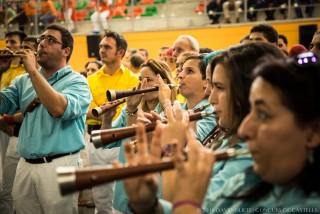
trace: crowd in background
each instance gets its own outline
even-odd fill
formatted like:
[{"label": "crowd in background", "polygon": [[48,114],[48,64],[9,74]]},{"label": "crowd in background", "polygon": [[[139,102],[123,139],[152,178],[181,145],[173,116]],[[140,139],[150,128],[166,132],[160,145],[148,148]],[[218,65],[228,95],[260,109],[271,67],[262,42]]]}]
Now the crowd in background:
[{"label": "crowd in background", "polygon": [[[95,206],[96,213],[195,213],[199,212],[214,213],[220,208],[286,208],[293,212],[301,207],[319,211],[319,161],[320,127],[319,117],[320,53],[320,31],[315,31],[309,48],[297,43],[289,50],[287,37],[268,24],[257,24],[233,46],[222,50],[213,50],[190,35],[181,35],[174,41],[159,48],[158,59],[150,59],[146,47],[128,48],[128,42],[119,32],[106,31],[99,44],[99,59],[83,63],[85,71],[80,74],[73,71],[68,62],[73,50],[72,26],[67,28],[47,22],[43,32],[38,38],[28,37],[23,31],[12,31],[5,34],[6,46],[0,49],[1,94],[0,105],[0,132],[2,184],[0,194],[0,213],[55,213],[78,213],[78,206]],[[121,181],[111,182],[91,188],[91,199],[85,200],[81,192],[60,196],[56,178],[56,168],[62,166],[84,167],[112,165],[116,168],[126,163],[130,166],[157,163],[160,158],[174,160],[175,170],[167,173],[155,174]],[[118,140],[101,148],[94,147],[93,131],[124,128],[138,123],[135,150],[129,142],[130,138]],[[118,107],[97,117],[91,110],[109,103],[106,97],[106,90],[139,90],[157,86],[158,91],[130,96]],[[249,154],[216,162],[212,151],[223,151],[229,148],[239,151],[249,150]],[[215,113],[194,121],[189,121],[189,115],[201,110]],[[152,136],[145,133],[145,124],[158,124]],[[184,152],[188,152],[188,158],[185,163]]]},{"label": "crowd in background", "polygon": [[[72,32],[76,32],[76,22],[84,19],[83,12],[77,12],[77,8],[82,11],[85,10],[89,11],[84,13],[92,23],[92,34],[98,34],[109,29],[107,20],[111,18],[114,10],[118,7],[126,7],[124,6],[113,6],[119,4],[124,1],[115,2],[111,0],[103,0],[99,1],[99,6],[97,0],[85,1],[68,0],[64,1],[42,0],[36,4],[35,0],[9,0],[0,4],[0,23],[7,28],[7,31],[13,30],[17,24],[19,29],[29,34],[36,34],[34,25],[38,25],[40,33],[49,23],[64,22],[67,29]],[[259,21],[259,13],[264,13],[266,21],[276,20],[275,12],[279,11],[281,15],[281,19],[286,19],[290,10],[294,11],[294,15],[288,18],[310,18],[314,17],[314,12],[315,8],[318,4],[318,0],[292,0],[290,6],[288,0],[249,0],[245,1],[241,0],[212,0],[200,2],[203,8],[200,12],[206,13],[211,21],[211,24],[228,23],[234,22],[238,23],[242,20],[240,15],[247,11],[246,19],[251,22],[255,21]],[[76,6],[78,5],[88,5],[84,7]],[[123,11],[134,10],[128,8]],[[126,16],[125,11],[121,16]],[[140,1],[133,3],[137,5]],[[80,19],[78,14],[82,14]]]}]

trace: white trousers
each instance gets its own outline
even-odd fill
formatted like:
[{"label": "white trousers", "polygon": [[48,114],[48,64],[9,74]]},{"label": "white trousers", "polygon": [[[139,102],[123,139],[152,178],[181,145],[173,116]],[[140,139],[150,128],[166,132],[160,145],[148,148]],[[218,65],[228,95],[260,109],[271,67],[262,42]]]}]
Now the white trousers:
[{"label": "white trousers", "polygon": [[52,214],[63,213],[74,214],[78,213],[78,193],[74,193],[69,195],[63,196],[61,195],[57,180],[56,169],[59,166],[74,166],[78,167],[79,161],[79,153],[69,155],[55,159],[51,163],[35,164],[27,163],[24,158],[21,158],[18,164],[12,194],[17,214]]},{"label": "white trousers", "polygon": [[107,18],[110,13],[110,12],[111,11],[107,10],[102,12],[95,11],[91,16],[91,21],[93,26],[93,30],[95,31],[99,31],[101,30],[100,27],[100,21],[103,28],[103,30],[104,30],[108,29]]},{"label": "white trousers", "polygon": [[[229,2],[229,1],[225,2],[223,4],[223,11],[225,19],[229,19],[230,18],[230,14],[229,7],[228,9],[230,3]],[[238,18],[239,18],[240,15],[239,10],[239,9],[241,5],[241,1],[237,0],[235,2],[235,17]]]},{"label": "white trousers", "polygon": [[[115,182],[112,182],[104,184],[92,188],[93,195],[93,199],[96,207],[95,212],[95,213],[100,214],[112,214],[113,212],[113,202],[114,186]],[[92,143],[90,143],[89,146],[89,162],[91,166],[112,164],[112,161],[119,159],[118,158],[120,148],[116,147],[111,149],[96,149]]]},{"label": "white trousers", "polygon": [[12,195],[12,190],[15,177],[16,171],[17,166],[20,159],[20,155],[17,153],[17,149],[16,147],[18,142],[18,138],[13,136],[14,137],[10,137],[10,139],[6,154],[4,161],[3,175],[2,178],[3,178],[2,183],[2,189],[0,192],[0,207],[1,213],[5,214],[9,214],[13,213],[14,207]]},{"label": "white trousers", "polygon": [[66,25],[66,27],[70,32],[74,30],[75,26],[74,28],[74,23],[71,17],[72,17],[73,10],[72,8],[68,8],[67,11],[64,12],[64,17]]}]

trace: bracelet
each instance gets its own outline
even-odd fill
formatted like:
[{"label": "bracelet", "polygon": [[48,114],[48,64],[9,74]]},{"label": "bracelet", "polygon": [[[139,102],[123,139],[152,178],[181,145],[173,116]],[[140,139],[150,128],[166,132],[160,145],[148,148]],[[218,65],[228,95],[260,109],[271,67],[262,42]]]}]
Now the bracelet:
[{"label": "bracelet", "polygon": [[171,105],[172,104],[168,104],[164,103],[162,106],[163,112],[165,110],[167,106]]},{"label": "bracelet", "polygon": [[[158,205],[159,201],[158,203],[158,199],[156,196],[155,201],[152,206],[151,206],[149,211],[151,212],[147,212],[151,214],[156,214],[157,209]],[[131,206],[129,200],[128,203],[128,207],[131,213],[136,214],[137,214],[139,213],[135,211]]]},{"label": "bracelet", "polygon": [[13,115],[9,115],[5,114],[3,116],[4,121],[9,125],[14,125],[15,124],[14,120]]},{"label": "bracelet", "polygon": [[133,112],[129,112],[126,108],[126,114],[129,116],[133,116],[137,113],[138,109],[138,108]]},{"label": "bracelet", "polygon": [[172,207],[172,211],[175,211],[173,210],[181,206],[188,205],[192,206],[198,209],[199,211],[201,208],[201,203],[191,200],[182,200],[174,202]]}]

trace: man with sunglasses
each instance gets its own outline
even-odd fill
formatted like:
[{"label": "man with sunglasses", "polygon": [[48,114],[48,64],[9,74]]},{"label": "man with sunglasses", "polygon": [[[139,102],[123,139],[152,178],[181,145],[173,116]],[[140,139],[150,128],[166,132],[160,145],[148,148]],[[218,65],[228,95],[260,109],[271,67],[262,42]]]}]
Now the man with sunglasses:
[{"label": "man with sunglasses", "polygon": [[[8,50],[0,50],[0,54],[9,54],[20,57],[27,73],[16,78],[11,85],[1,91],[0,113],[12,113],[21,108],[24,118],[19,134],[17,148],[18,154],[22,157],[18,164],[12,192],[16,213],[77,213],[77,194],[62,197],[59,191],[56,176],[56,168],[60,166],[67,166],[78,167],[80,158],[79,151],[84,148],[84,135],[85,119],[91,99],[90,91],[86,80],[80,73],[74,72],[71,67],[67,65],[73,50],[73,39],[71,33],[63,27],[54,24],[46,27],[45,31],[38,39],[39,44],[37,52],[26,49],[15,52]],[[38,70],[37,63],[41,66]]]},{"label": "man with sunglasses", "polygon": [[[15,127],[14,123],[10,124],[10,117],[13,116],[5,115],[0,115],[0,147],[3,172],[0,176],[2,176],[2,182],[1,184],[2,188],[0,192],[0,208],[1,212],[6,213],[13,213],[13,203],[11,194],[14,177],[15,175],[16,167],[19,157],[16,153],[15,145],[17,144],[17,138],[13,136],[14,134]],[[12,58],[5,63],[1,62],[1,66],[0,71],[1,75],[0,84],[0,90],[10,85],[13,80],[18,76],[25,73],[25,70],[23,66],[20,62],[20,57],[16,57]],[[25,33],[21,31],[12,31],[5,34],[6,48],[14,52],[19,51],[23,42],[26,37]]]}]

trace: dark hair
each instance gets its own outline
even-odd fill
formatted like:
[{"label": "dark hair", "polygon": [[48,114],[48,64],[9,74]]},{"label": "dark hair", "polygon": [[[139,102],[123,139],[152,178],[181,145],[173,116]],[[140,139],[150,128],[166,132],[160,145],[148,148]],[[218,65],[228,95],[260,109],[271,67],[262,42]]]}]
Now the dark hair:
[{"label": "dark hair", "polygon": [[66,62],[68,62],[71,56],[73,51],[74,41],[71,33],[65,28],[59,25],[55,24],[50,24],[44,29],[47,30],[55,30],[60,32],[61,36],[62,43],[62,47],[63,49],[69,47],[70,49],[70,53],[68,57],[67,55]]},{"label": "dark hair", "polygon": [[147,59],[149,55],[147,49],[143,48],[140,48],[137,50],[145,52]]},{"label": "dark hair", "polygon": [[34,46],[36,50],[39,44],[38,41],[36,37],[28,36],[30,37],[25,37],[23,40],[23,42],[30,42],[34,43]]},{"label": "dark hair", "polygon": [[85,64],[85,68],[87,68],[87,67],[90,63],[94,63],[98,66],[99,70],[103,65],[100,61],[94,60],[93,61],[89,61]]},{"label": "dark hair", "polygon": [[266,24],[258,24],[260,25],[253,26],[251,30],[250,29],[250,34],[256,32],[258,32],[263,33],[264,37],[269,41],[267,42],[278,44],[278,34],[275,28],[270,25]]},{"label": "dark hair", "polygon": [[[314,122],[320,122],[320,60],[318,57],[318,62],[303,65],[299,65],[296,61],[296,59],[291,58],[280,61],[269,57],[256,67],[254,71],[255,76],[262,78],[273,86],[277,91],[281,101],[284,105],[293,112],[296,121],[299,126],[303,127]],[[313,162],[308,161],[305,167],[297,178],[297,182],[307,195],[314,191],[320,194],[320,145],[313,150]],[[266,182],[262,182],[243,196],[240,198],[257,199],[257,193],[261,197],[268,193],[271,189],[271,185]]]},{"label": "dark hair", "polygon": [[288,41],[285,35],[281,34],[279,34],[278,37],[278,39],[282,39],[286,45],[288,45]]},{"label": "dark hair", "polygon": [[[167,84],[176,84],[171,76],[171,71],[169,67],[165,62],[158,60],[149,59],[146,63],[142,64],[142,68],[145,67],[149,67],[155,75],[160,75],[162,79],[167,81]],[[171,100],[172,102],[177,99],[176,98],[177,93],[175,88],[174,88],[172,89],[171,90]],[[142,107],[144,111],[148,111],[148,109],[146,109],[146,107],[145,103],[142,103]],[[151,110],[153,110],[152,108]]]},{"label": "dark hair", "polygon": [[203,48],[200,48],[199,53],[202,54],[207,53],[208,54],[214,51],[210,48],[206,47]]},{"label": "dark hair", "polygon": [[136,69],[139,69],[144,62],[144,58],[139,54],[133,54],[130,59],[130,62],[132,66]]},{"label": "dark hair", "polygon": [[5,38],[11,36],[15,36],[15,35],[19,36],[20,40],[20,44],[22,44],[22,42],[24,39],[25,38],[28,36],[22,31],[16,30],[18,31],[12,31],[8,32],[5,34]]},{"label": "dark hair", "polygon": [[184,61],[183,64],[187,62],[189,60],[197,60],[199,61],[198,65],[202,78],[202,80],[205,80],[206,78],[206,65],[205,56],[201,55],[192,55],[188,56]]},{"label": "dark hair", "polygon": [[231,113],[230,117],[233,122],[230,128],[226,131],[225,138],[231,137],[230,142],[229,140],[231,146],[238,141],[237,130],[241,122],[245,116],[249,113],[250,105],[248,100],[251,84],[253,80],[252,71],[256,65],[258,59],[267,54],[269,54],[281,59],[286,57],[283,53],[277,46],[267,43],[260,42],[258,43],[250,43],[236,46],[232,47],[227,51],[225,51],[218,55],[213,58],[210,63],[211,68],[210,75],[212,76],[214,69],[217,64],[221,64],[226,68],[227,74],[230,80],[230,94],[229,98],[230,112]]},{"label": "dark hair", "polygon": [[250,36],[249,34],[247,35],[240,40],[240,44],[245,40],[249,40]]},{"label": "dark hair", "polygon": [[128,47],[126,39],[120,34],[116,32],[112,31],[107,31],[106,33],[105,31],[104,37],[109,37],[113,38],[116,42],[116,46],[117,50],[118,51],[122,49],[124,50],[124,52],[122,56],[122,58],[125,54],[127,50],[127,45]]}]

